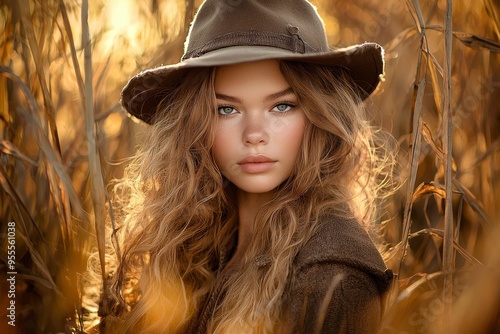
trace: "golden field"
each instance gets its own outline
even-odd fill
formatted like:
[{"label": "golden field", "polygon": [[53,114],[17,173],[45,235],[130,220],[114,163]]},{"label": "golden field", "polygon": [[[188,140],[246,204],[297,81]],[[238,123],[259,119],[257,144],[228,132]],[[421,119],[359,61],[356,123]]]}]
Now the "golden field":
[{"label": "golden field", "polygon": [[[130,77],[143,68],[178,62],[191,19],[200,1],[152,0],[142,2],[130,0],[0,0],[0,206],[2,303],[0,333],[82,333],[98,320],[98,302],[107,278],[105,249],[113,242],[112,231],[116,223],[112,204],[112,180],[120,177],[127,162],[141,142],[141,133],[148,128],[127,117],[120,108],[120,90]],[[384,251],[389,267],[398,275],[387,302],[381,333],[500,333],[500,247],[496,241],[500,236],[500,4],[491,0],[384,1],[368,0],[335,1],[312,0],[324,19],[330,43],[339,47],[373,40],[384,46],[386,63],[384,80],[368,103],[373,123],[392,134],[395,140],[390,142],[397,151],[395,191],[386,201],[385,214],[377,224],[383,229]],[[16,327],[9,326],[5,318],[7,314],[8,232],[9,222],[15,222],[16,245]],[[91,274],[100,273],[100,284],[90,284]],[[106,305],[101,305],[100,314],[106,315]]]}]

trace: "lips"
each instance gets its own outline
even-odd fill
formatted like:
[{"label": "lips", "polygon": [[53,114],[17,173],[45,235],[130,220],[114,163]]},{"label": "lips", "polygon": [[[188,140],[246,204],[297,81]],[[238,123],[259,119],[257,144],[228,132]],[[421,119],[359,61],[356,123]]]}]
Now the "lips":
[{"label": "lips", "polygon": [[239,165],[250,163],[263,163],[276,162],[276,161],[267,157],[263,155],[251,155],[253,156],[249,156],[238,162]]},{"label": "lips", "polygon": [[249,156],[238,162],[238,164],[242,169],[245,172],[253,174],[266,172],[274,166],[277,161],[265,156],[261,155],[252,155],[254,156]]}]

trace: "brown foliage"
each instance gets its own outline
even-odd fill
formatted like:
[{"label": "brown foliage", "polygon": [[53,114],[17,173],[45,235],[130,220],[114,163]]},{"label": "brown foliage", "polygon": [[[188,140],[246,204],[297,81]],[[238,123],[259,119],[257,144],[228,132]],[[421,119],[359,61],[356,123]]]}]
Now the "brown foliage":
[{"label": "brown foliage", "polygon": [[[84,332],[84,324],[96,318],[100,287],[88,285],[87,264],[90,253],[96,252],[101,255],[91,259],[102,279],[106,277],[104,252],[106,247],[105,227],[114,224],[108,189],[111,179],[121,176],[125,160],[133,154],[144,127],[125,117],[119,105],[119,91],[128,78],[142,68],[178,61],[192,13],[200,1],[99,1],[80,1],[2,0],[0,6],[0,203],[2,275],[7,272],[7,222],[16,222],[17,321],[22,331]],[[448,1],[389,0],[383,2],[371,0],[340,1],[314,0],[326,24],[330,43],[341,46],[367,41],[380,42],[386,49],[386,78],[371,100],[374,123],[391,132],[399,144],[400,188],[389,200],[384,230],[387,260],[398,276],[389,297],[382,332],[448,332],[453,325],[458,333],[474,327],[476,333],[498,330],[499,299],[492,297],[484,304],[478,303],[482,296],[498,296],[494,280],[486,279],[499,271],[498,250],[492,241],[500,216],[500,160],[499,65],[500,9],[492,0],[473,1],[454,0],[450,19],[446,19]],[[471,304],[475,311],[466,318]],[[91,31],[86,32],[86,14]],[[477,278],[469,284],[473,272]]]}]

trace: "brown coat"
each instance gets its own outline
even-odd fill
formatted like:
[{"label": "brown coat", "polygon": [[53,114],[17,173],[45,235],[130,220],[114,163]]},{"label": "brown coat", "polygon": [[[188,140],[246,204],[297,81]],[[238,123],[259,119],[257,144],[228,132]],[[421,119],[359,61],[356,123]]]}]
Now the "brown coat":
[{"label": "brown coat", "polygon": [[388,270],[374,244],[362,227],[355,220],[327,219],[318,229],[297,255],[283,301],[284,315],[285,322],[290,324],[289,332],[296,333],[377,333],[382,313],[383,296],[390,286],[392,278],[392,271]]},{"label": "brown coat", "polygon": [[[356,221],[333,218],[324,218],[311,238],[298,253],[293,263],[292,271],[283,298],[283,320],[286,325],[285,332],[290,333],[376,333],[382,316],[383,296],[391,284],[392,272],[388,270],[374,244],[362,227]],[[194,321],[189,326],[188,333],[207,333],[206,327],[214,309],[216,301],[222,299],[224,292],[217,289],[211,295]]]}]

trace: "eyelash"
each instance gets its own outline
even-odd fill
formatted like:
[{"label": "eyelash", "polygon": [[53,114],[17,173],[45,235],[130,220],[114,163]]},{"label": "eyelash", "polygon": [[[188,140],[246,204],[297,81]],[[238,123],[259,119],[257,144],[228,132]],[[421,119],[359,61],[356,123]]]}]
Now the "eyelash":
[{"label": "eyelash", "polygon": [[[289,107],[290,107],[290,109],[286,111],[280,112],[275,112],[278,114],[283,115],[288,113],[292,111],[298,105],[295,103],[286,101],[282,101],[275,104],[271,109],[271,110],[275,108],[280,105],[285,105]],[[219,105],[217,108],[217,109],[219,116],[223,117],[227,117],[233,115],[231,114],[222,114],[218,111],[222,108],[232,108],[235,110],[237,110],[234,106],[230,105]]]},{"label": "eyelash", "polygon": [[298,105],[295,103],[290,102],[286,101],[282,101],[284,102],[280,102],[274,105],[272,109],[273,109],[280,105],[285,105],[289,107],[290,107],[290,109],[286,111],[280,112],[276,112],[279,114],[286,114],[293,111],[293,109]]},{"label": "eyelash", "polygon": [[217,107],[218,115],[221,117],[227,117],[233,114],[224,114],[220,113],[220,109],[225,108],[233,108],[235,110],[237,109],[233,106],[229,105],[220,105]]}]

